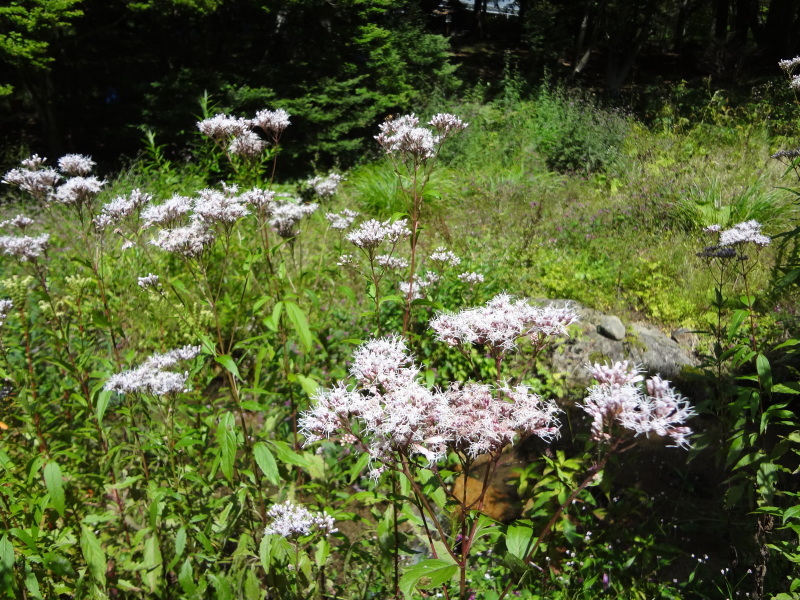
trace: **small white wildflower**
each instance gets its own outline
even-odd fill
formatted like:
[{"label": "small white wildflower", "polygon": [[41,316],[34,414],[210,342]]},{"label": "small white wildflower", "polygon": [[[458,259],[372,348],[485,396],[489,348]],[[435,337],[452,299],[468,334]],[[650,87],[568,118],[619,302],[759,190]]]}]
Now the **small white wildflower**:
[{"label": "small white wildflower", "polygon": [[780,60],[778,64],[780,68],[788,74],[791,75],[795,68],[800,65],[800,57],[794,57],[796,58]]},{"label": "small white wildflower", "polygon": [[357,257],[351,254],[344,254],[339,257],[337,264],[339,266],[351,266],[357,264]]},{"label": "small white wildflower", "polygon": [[13,169],[6,173],[2,181],[7,184],[16,186],[40,200],[45,200],[51,195],[55,186],[62,177],[52,168],[42,168],[46,159],[35,154],[21,162],[23,168]]},{"label": "small white wildflower", "polygon": [[429,125],[433,126],[441,136],[446,136],[453,132],[465,130],[468,124],[464,123],[461,119],[454,115],[446,113],[441,113],[436,115],[429,121]]},{"label": "small white wildflower", "polygon": [[4,325],[13,306],[12,300],[6,299],[2,299],[0,302],[0,328]]},{"label": "small white wildflower", "polygon": [[268,209],[270,205],[274,202],[275,196],[275,192],[258,188],[254,188],[245,192],[240,195],[240,201],[253,206],[259,209]]},{"label": "small white wildflower", "polygon": [[163,354],[155,354],[151,356],[139,367],[111,376],[105,384],[104,389],[122,394],[137,393],[145,393],[158,396],[188,391],[186,384],[188,377],[188,372],[176,373],[165,370],[182,361],[191,360],[200,354],[201,346],[185,346]]}]

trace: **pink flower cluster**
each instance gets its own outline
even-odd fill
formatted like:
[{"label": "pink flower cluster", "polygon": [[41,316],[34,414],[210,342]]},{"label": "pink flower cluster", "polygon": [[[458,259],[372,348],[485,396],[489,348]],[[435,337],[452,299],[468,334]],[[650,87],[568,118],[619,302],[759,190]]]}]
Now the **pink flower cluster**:
[{"label": "pink flower cluster", "polygon": [[[558,434],[557,408],[554,403],[544,401],[523,385],[514,388],[496,387],[480,384],[452,384],[446,390],[430,389],[419,383],[419,370],[407,350],[404,340],[396,335],[369,341],[356,350],[350,372],[356,385],[350,390],[343,381],[333,389],[322,391],[315,398],[311,409],[303,414],[300,423],[308,444],[336,435],[348,443],[355,442],[375,460],[389,465],[397,460],[397,453],[423,456],[432,464],[442,459],[453,449],[473,458],[481,454],[498,452],[521,434],[533,434],[549,440]],[[373,475],[379,474],[381,468],[373,469]]]},{"label": "pink flower cluster", "polygon": [[436,333],[438,339],[452,346],[475,344],[486,346],[492,356],[501,356],[516,348],[517,340],[523,336],[540,345],[550,335],[567,335],[567,328],[578,320],[578,316],[569,306],[563,307],[551,305],[544,307],[532,306],[527,300],[517,299],[507,294],[503,293],[490,300],[485,306],[464,310],[456,314],[439,313],[430,324]]},{"label": "pink flower cluster", "polygon": [[643,434],[648,436],[652,433],[671,438],[675,446],[689,447],[688,437],[692,430],[682,424],[695,414],[689,402],[658,376],[645,380],[638,369],[627,361],[607,365],[594,364],[590,367],[591,373],[598,383],[590,388],[582,408],[592,417],[592,439],[601,442],[607,442],[613,439],[620,428],[627,429],[637,435]]}]

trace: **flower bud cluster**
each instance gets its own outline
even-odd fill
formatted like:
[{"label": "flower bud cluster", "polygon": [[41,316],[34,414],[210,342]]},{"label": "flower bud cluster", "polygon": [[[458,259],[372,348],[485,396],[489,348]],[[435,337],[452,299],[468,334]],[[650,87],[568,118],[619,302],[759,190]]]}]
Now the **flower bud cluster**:
[{"label": "flower bud cluster", "polygon": [[140,210],[152,202],[153,198],[151,194],[146,193],[137,188],[132,191],[128,196],[118,196],[102,207],[99,215],[94,220],[96,228],[101,231],[118,224],[126,218],[138,210]]},{"label": "flower bud cluster", "polygon": [[202,347],[189,345],[161,354],[154,354],[137,368],[111,376],[104,386],[104,390],[116,392],[122,394],[137,393],[145,393],[158,396],[189,391],[186,386],[189,372],[177,373],[165,370],[174,366],[181,361],[188,361],[199,355]]},{"label": "flower bud cluster", "polygon": [[0,222],[0,228],[4,228],[10,226],[17,228],[23,231],[31,225],[36,222],[32,219],[20,214],[11,219]]},{"label": "flower bud cluster", "polygon": [[281,200],[276,200],[270,208],[269,224],[282,238],[290,238],[295,237],[298,233],[294,228],[303,218],[312,214],[318,209],[319,205],[315,203],[308,204],[300,202],[293,198],[288,198]]},{"label": "flower bud cluster", "polygon": [[762,224],[755,220],[752,220],[740,223],[729,229],[720,232],[719,243],[720,246],[730,246],[751,243],[757,246],[762,247],[769,245],[771,241],[769,237],[761,233]]},{"label": "flower bud cluster", "polygon": [[413,113],[389,120],[380,125],[380,132],[375,138],[388,154],[404,154],[410,156],[417,161],[425,161],[435,156],[445,138],[451,134],[465,129],[468,125],[453,115],[443,113],[434,116],[428,124],[435,128],[436,134],[427,128],[419,126],[419,120]]},{"label": "flower bud cluster", "polygon": [[303,506],[295,504],[287,500],[286,502],[272,506],[266,515],[274,521],[264,529],[265,535],[276,535],[286,538],[293,538],[310,535],[318,532],[324,535],[330,535],[339,531],[334,527],[335,523],[332,517],[322,512],[312,512]]},{"label": "flower bud cluster", "polygon": [[57,163],[60,171],[65,174],[72,177],[89,175],[97,163],[89,157],[78,154],[68,154],[58,159]]},{"label": "flower bud cluster", "polygon": [[18,187],[39,200],[47,200],[51,195],[55,187],[62,178],[53,168],[43,166],[46,159],[35,154],[21,162],[22,168],[13,169],[6,174],[1,182]]},{"label": "flower bud cluster", "polygon": [[620,427],[632,431],[636,435],[653,433],[659,436],[671,438],[674,446],[689,447],[688,437],[692,430],[682,424],[695,414],[688,401],[658,376],[645,380],[638,369],[627,361],[607,365],[594,364],[589,367],[592,375],[599,382],[588,389],[588,394],[582,407],[592,418],[592,437],[595,441],[610,442]]},{"label": "flower bud cluster", "polygon": [[12,256],[21,262],[34,261],[45,253],[49,245],[49,234],[45,233],[35,237],[27,236],[0,236],[0,250],[6,255]]}]

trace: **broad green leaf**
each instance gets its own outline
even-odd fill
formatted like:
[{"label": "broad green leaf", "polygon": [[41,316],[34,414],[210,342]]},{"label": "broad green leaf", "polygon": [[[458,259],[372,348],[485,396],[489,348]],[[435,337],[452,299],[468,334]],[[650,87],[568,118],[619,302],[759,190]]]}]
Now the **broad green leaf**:
[{"label": "broad green leaf", "polygon": [[186,544],[187,538],[186,527],[180,527],[177,533],[175,543],[175,559],[180,558],[184,551]]},{"label": "broad green leaf", "polygon": [[527,555],[533,546],[536,535],[532,527],[525,525],[512,525],[508,527],[505,541],[507,550],[512,554],[523,560]]},{"label": "broad green leaf", "polygon": [[253,447],[254,458],[259,468],[270,483],[274,485],[279,485],[280,481],[279,469],[276,461],[272,453],[264,442],[257,442]]},{"label": "broad green leaf", "polygon": [[302,309],[292,301],[288,300],[284,302],[287,316],[293,327],[297,333],[304,348],[306,353],[310,352],[312,345],[312,337],[306,316]]},{"label": "broad green leaf", "polygon": [[414,588],[427,589],[439,586],[448,581],[458,572],[458,566],[448,561],[440,559],[427,559],[412,566],[404,572],[399,581],[399,586],[405,597],[408,599],[413,597]]},{"label": "broad green leaf", "polygon": [[47,489],[50,495],[51,505],[62,518],[65,514],[65,496],[62,472],[57,462],[51,461],[45,465],[43,473]]},{"label": "broad green leaf", "polygon": [[197,589],[194,579],[194,572],[189,558],[187,558],[181,567],[178,577],[178,581],[184,593],[188,596],[192,596]]},{"label": "broad green leaf", "polygon": [[242,380],[237,366],[235,362],[231,356],[226,354],[215,357],[215,361],[222,365],[225,369],[234,375],[237,379]]},{"label": "broad green leaf", "polygon": [[0,570],[6,573],[10,573],[13,569],[15,559],[13,546],[11,542],[8,538],[8,534],[6,532],[0,540]]},{"label": "broad green leaf", "polygon": [[265,592],[253,568],[249,569],[245,578],[243,587],[244,597],[245,600],[261,600],[264,596]]},{"label": "broad green leaf", "polygon": [[104,589],[106,585],[106,578],[107,562],[106,555],[98,539],[92,531],[85,525],[81,527],[81,534],[80,543],[84,558],[94,581]]}]

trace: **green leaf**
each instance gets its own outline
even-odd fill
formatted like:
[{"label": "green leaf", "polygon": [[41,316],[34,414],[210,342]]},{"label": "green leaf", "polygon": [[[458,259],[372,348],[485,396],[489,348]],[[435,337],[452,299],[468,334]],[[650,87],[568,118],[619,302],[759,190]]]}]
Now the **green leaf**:
[{"label": "green leaf", "polygon": [[6,532],[0,540],[0,571],[7,573],[11,573],[13,570],[15,559],[13,546],[11,542],[8,538],[8,534]]},{"label": "green leaf", "polygon": [[189,558],[187,558],[181,567],[178,577],[178,582],[186,595],[191,597],[197,589],[194,579],[194,572]]},{"label": "green leaf", "polygon": [[[439,586],[448,581],[458,572],[458,566],[452,562],[440,559],[428,559],[416,564],[405,571],[400,579],[399,584],[400,589],[407,599],[413,597],[412,595],[415,588],[426,589]],[[424,578],[427,581],[420,583]]]},{"label": "green leaf", "polygon": [[143,579],[150,588],[151,592],[155,592],[161,582],[163,569],[161,551],[158,543],[158,539],[155,535],[151,535],[145,542],[144,547],[144,559],[142,567],[145,572]]},{"label": "green leaf", "polygon": [[61,470],[57,462],[51,461],[45,465],[43,473],[46,486],[50,496],[51,505],[63,519],[65,513],[65,495],[63,483],[63,478]]},{"label": "green leaf", "polygon": [[222,365],[222,366],[240,380],[242,379],[239,372],[238,368],[235,362],[231,356],[226,354],[215,357],[215,361]]},{"label": "green leaf", "polygon": [[291,464],[305,468],[309,468],[309,461],[303,456],[292,450],[286,442],[274,440],[276,441],[269,441],[279,460],[285,464]]},{"label": "green leaf", "polygon": [[235,428],[235,419],[233,414],[229,412],[222,415],[216,433],[217,440],[221,450],[220,461],[220,467],[225,478],[231,483],[233,482],[233,472],[237,449],[237,436]]},{"label": "green leaf", "polygon": [[524,560],[533,545],[535,537],[535,533],[532,527],[525,525],[513,525],[508,527],[506,538],[506,547],[509,552],[520,559]]},{"label": "green leaf", "polygon": [[304,348],[306,353],[310,352],[312,345],[312,337],[306,316],[300,307],[292,301],[288,300],[284,302],[287,316],[293,327],[297,333]]},{"label": "green leaf", "polygon": [[253,447],[253,452],[255,461],[259,468],[270,483],[278,486],[281,480],[277,463],[272,453],[264,442],[257,442]]},{"label": "green leaf", "polygon": [[103,418],[109,402],[112,392],[109,390],[103,390],[98,394],[95,409],[97,419],[98,423],[102,423]]},{"label": "green leaf", "polygon": [[789,508],[783,512],[782,521],[784,525],[788,520],[800,516],[800,505],[796,505]]},{"label": "green leaf", "polygon": [[770,392],[772,388],[772,376],[770,364],[767,358],[763,354],[759,353],[756,359],[756,365],[759,381],[766,392]]},{"label": "green leaf", "polygon": [[304,375],[300,374],[294,374],[296,381],[299,382],[304,391],[310,399],[317,394],[319,387],[319,383],[316,381]]},{"label": "green leaf", "polygon": [[81,528],[81,534],[80,543],[84,558],[94,581],[97,582],[104,590],[106,585],[106,578],[107,562],[106,555],[98,539],[92,531],[84,525]]},{"label": "green leaf", "polygon": [[792,382],[784,384],[779,383],[772,386],[772,392],[776,393],[791,394],[800,394],[800,383],[796,382]]}]

